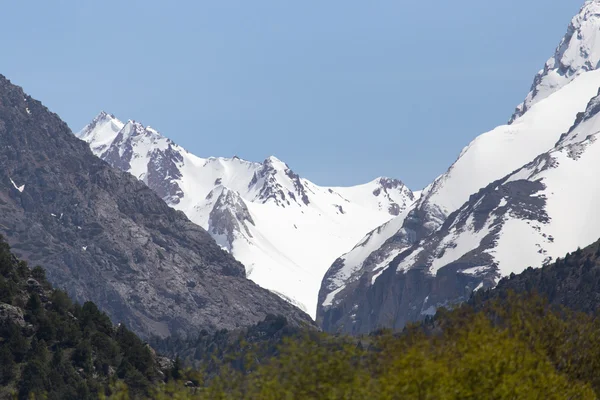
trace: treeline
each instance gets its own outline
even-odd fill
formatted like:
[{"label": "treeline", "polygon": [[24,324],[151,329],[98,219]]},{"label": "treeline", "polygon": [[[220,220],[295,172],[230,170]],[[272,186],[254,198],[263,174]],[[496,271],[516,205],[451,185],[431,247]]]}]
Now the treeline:
[{"label": "treeline", "polygon": [[[508,294],[504,299],[490,301],[477,309],[467,304],[453,311],[441,310],[433,321],[408,327],[401,333],[382,331],[360,338],[330,335],[309,331],[283,339],[276,356],[264,359],[260,345],[248,345],[236,358],[244,358],[244,371],[225,364],[216,375],[189,371],[180,373],[184,381],[188,373],[196,380],[185,387],[182,381],[158,386],[151,397],[158,399],[426,399],[595,399],[600,392],[600,322],[591,316],[551,306],[539,296]],[[121,391],[122,399],[130,398]]]},{"label": "treeline", "polygon": [[[178,356],[172,365],[154,354],[150,347],[122,326],[116,327],[91,303],[73,304],[63,292],[50,289],[41,268],[30,269],[10,255],[7,244],[0,242],[0,376],[2,383],[0,398],[90,399],[95,398],[120,399],[335,399],[596,399],[600,394],[600,321],[593,315],[598,306],[582,299],[600,292],[598,259],[600,254],[596,245],[570,254],[554,265],[503,280],[498,289],[476,294],[470,302],[452,310],[440,310],[434,318],[407,327],[400,333],[382,330],[363,337],[338,336],[289,327],[284,318],[271,316],[258,325],[238,331],[201,332],[190,340],[174,338],[152,341],[158,351]],[[561,301],[573,305],[584,313],[560,306]]]},{"label": "treeline", "polygon": [[558,259],[552,264],[539,268],[529,268],[520,274],[503,278],[493,290],[476,292],[470,302],[474,305],[494,299],[503,298],[510,291],[520,293],[535,292],[546,298],[552,304],[565,306],[573,310],[595,315],[600,307],[600,241],[599,241],[583,249],[579,249]]},{"label": "treeline", "polygon": [[[212,335],[205,334],[192,341],[171,341],[162,350],[184,349],[185,360],[211,366],[203,376],[203,381],[194,389],[162,388],[162,396],[178,396],[182,398],[261,399],[504,399],[592,399],[600,396],[600,322],[595,316],[600,305],[600,242],[578,250],[541,269],[527,269],[524,273],[504,278],[495,290],[477,292],[470,302],[452,310],[440,310],[434,318],[408,327],[401,333],[380,331],[365,337],[356,338],[280,329],[251,329],[237,334],[222,332]],[[253,342],[258,335],[268,340]]]},{"label": "treeline", "polygon": [[[175,336],[164,338],[157,337],[150,339],[150,344],[157,352],[178,360],[182,365],[203,371],[205,375],[213,376],[219,374],[222,368],[227,367],[244,372],[258,362],[262,362],[279,354],[279,349],[285,338],[299,337],[307,332],[316,331],[311,327],[304,330],[295,326],[291,326],[283,316],[268,315],[264,320],[252,326],[232,331],[224,329],[211,333],[205,330],[201,331],[195,338],[183,338]],[[252,352],[252,363],[247,363],[248,351]]]}]

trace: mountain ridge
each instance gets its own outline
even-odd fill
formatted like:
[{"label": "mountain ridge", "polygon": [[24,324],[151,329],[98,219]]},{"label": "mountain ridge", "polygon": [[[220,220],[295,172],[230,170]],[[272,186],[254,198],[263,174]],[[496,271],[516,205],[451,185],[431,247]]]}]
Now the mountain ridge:
[{"label": "mountain ridge", "polygon": [[593,44],[599,39],[597,25],[600,18],[600,2],[596,0],[591,0],[584,3],[577,15],[573,17],[568,27],[567,32],[557,47],[554,55],[545,63],[544,68],[537,73],[532,84],[530,91],[523,102],[517,106],[515,112],[509,121],[510,125],[528,111],[532,105],[548,96],[570,82],[582,73],[596,69],[600,60],[600,51]]},{"label": "mountain ridge", "polygon": [[128,172],[143,181],[172,207],[184,212],[192,221],[205,228],[220,245],[245,265],[250,279],[300,306],[314,317],[319,287],[325,270],[338,254],[351,248],[364,233],[402,213],[417,198],[400,180],[381,177],[365,184],[348,187],[324,187],[316,185],[295,173],[287,164],[274,156],[267,157],[262,163],[247,161],[237,157],[197,157],[153,129],[133,121],[123,122],[103,111],[76,135],[88,143],[95,154],[115,167]]}]

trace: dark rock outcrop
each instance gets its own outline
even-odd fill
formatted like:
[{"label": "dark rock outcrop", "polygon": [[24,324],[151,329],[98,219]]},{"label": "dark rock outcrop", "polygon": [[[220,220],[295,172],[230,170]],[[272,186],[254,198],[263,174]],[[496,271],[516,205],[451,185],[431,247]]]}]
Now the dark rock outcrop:
[{"label": "dark rock outcrop", "polygon": [[24,316],[23,310],[17,307],[4,303],[0,303],[0,327],[4,327],[11,323],[14,324],[20,328],[24,328],[26,326],[26,322]]}]

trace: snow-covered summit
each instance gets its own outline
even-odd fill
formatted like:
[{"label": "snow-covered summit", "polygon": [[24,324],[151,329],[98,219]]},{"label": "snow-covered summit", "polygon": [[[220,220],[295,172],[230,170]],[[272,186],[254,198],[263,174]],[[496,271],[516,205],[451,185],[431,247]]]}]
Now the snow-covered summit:
[{"label": "snow-covered summit", "polygon": [[419,200],[400,221],[390,221],[364,237],[353,250],[337,259],[326,274],[320,293],[318,319],[324,329],[366,332],[380,325],[389,325],[390,314],[396,316],[395,324],[399,327],[406,322],[423,317],[440,305],[467,298],[478,285],[493,286],[497,278],[531,265],[535,267],[600,236],[595,208],[590,206],[600,193],[593,175],[598,169],[596,152],[597,134],[600,130],[598,119],[600,76],[600,0],[586,2],[579,13],[572,20],[567,33],[543,70],[536,76],[531,91],[510,122],[480,135],[465,147],[450,168],[422,191]]},{"label": "snow-covered summit", "polygon": [[512,123],[524,114],[536,103],[544,99],[570,82],[581,73],[598,69],[600,61],[600,0],[592,0],[585,3],[578,14],[571,21],[566,34],[558,46],[553,57],[548,60],[542,70],[536,75],[530,91],[523,103],[518,106],[510,121]]},{"label": "snow-covered summit", "polygon": [[101,153],[107,150],[121,129],[123,128],[124,124],[112,115],[102,111],[89,123],[80,132],[76,133],[76,136],[85,141],[91,144],[93,153]]},{"label": "snow-covered summit", "polygon": [[381,177],[365,184],[349,187],[321,187],[296,174],[286,163],[272,155],[261,162],[246,161],[236,156],[229,158],[220,157],[200,158],[190,153],[155,130],[134,121],[122,122],[112,115],[102,112],[76,136],[88,142],[95,154],[114,166],[130,173],[143,181],[173,207],[184,212],[190,219],[205,228],[221,246],[229,251],[245,265],[248,277],[260,285],[303,307],[314,317],[319,289],[324,273],[338,255],[349,251],[364,234],[393,218],[402,215],[415,200],[414,194],[399,180]]}]

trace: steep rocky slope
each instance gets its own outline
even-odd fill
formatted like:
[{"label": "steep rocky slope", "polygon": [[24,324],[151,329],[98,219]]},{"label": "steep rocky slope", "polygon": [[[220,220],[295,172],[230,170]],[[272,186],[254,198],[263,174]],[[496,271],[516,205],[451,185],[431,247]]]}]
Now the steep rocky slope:
[{"label": "steep rocky slope", "polygon": [[141,335],[178,333],[185,334],[201,329],[234,328],[258,322],[268,314],[282,314],[295,323],[308,320],[308,316],[275,295],[259,287],[245,277],[244,267],[226,252],[222,251],[206,231],[188,220],[185,215],[172,209],[145,185],[130,175],[114,169],[93,154],[86,143],[76,138],[61,119],[2,76],[0,82],[0,232],[6,237],[16,253],[33,264],[43,264],[47,269],[49,280],[79,301],[92,300],[108,313],[114,321],[124,322]]},{"label": "steep rocky slope", "polygon": [[396,216],[401,216],[417,198],[400,180],[380,178],[366,184],[349,187],[321,187],[299,176],[286,164],[275,157],[269,157],[261,163],[251,162],[237,158],[198,158],[152,128],[134,121],[122,122],[112,115],[102,112],[77,135],[89,143],[94,153],[115,167],[130,173],[144,182],[172,207],[185,213],[190,219],[206,229],[218,243],[246,266],[248,277],[260,285],[273,291],[304,309],[314,317],[316,310],[317,294],[325,271],[338,255],[347,251],[367,232]]}]

